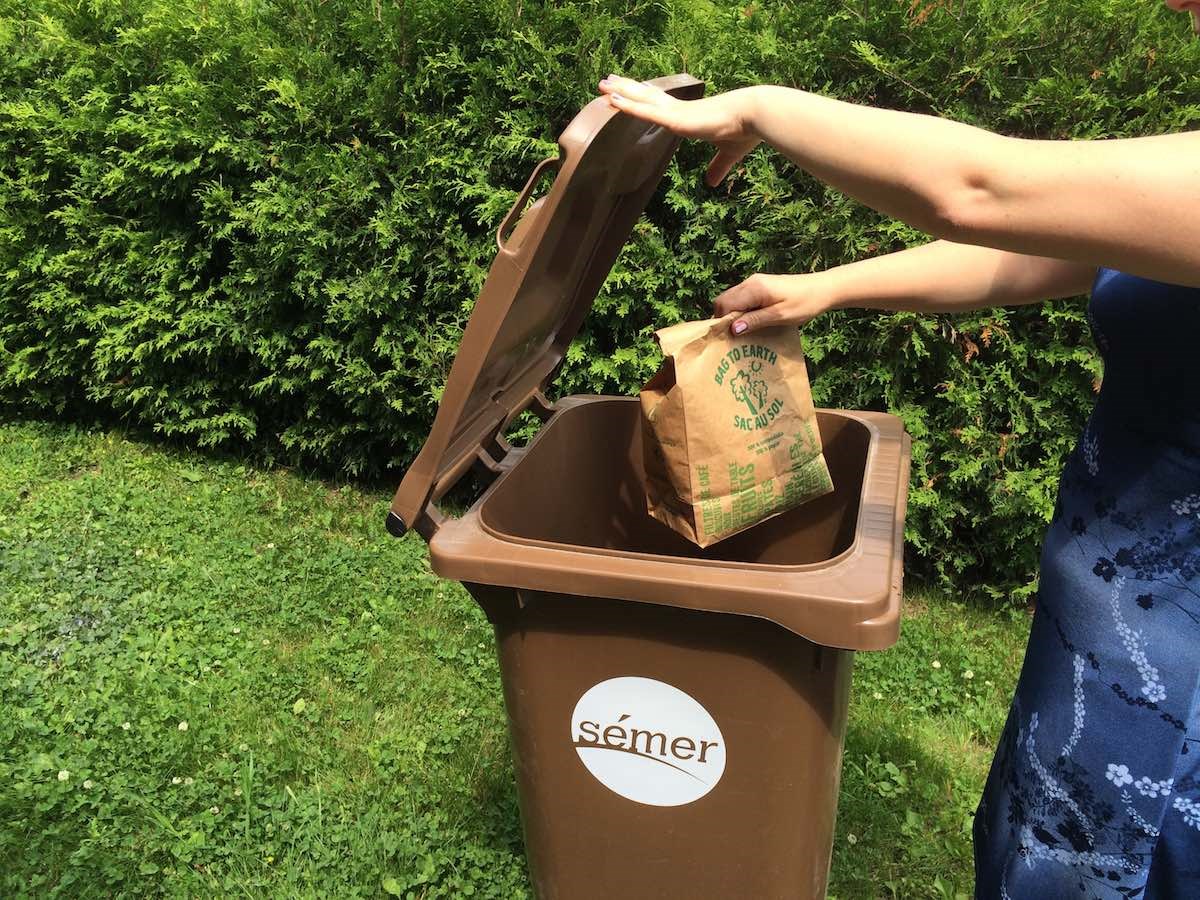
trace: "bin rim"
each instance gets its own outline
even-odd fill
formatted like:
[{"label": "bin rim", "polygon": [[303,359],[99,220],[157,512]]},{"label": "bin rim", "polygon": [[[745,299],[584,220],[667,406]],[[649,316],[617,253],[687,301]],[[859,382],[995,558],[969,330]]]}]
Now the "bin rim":
[{"label": "bin rim", "polygon": [[[660,560],[667,563],[690,566],[694,565],[741,569],[752,564],[756,570],[771,569],[783,572],[814,571],[841,563],[855,553],[858,546],[859,529],[856,523],[854,538],[843,551],[825,560],[811,563],[791,564],[769,563],[744,563],[733,560],[696,557],[681,557],[664,554],[596,547],[588,548],[589,555],[601,555],[624,559],[631,558]],[[505,542],[556,549],[573,546],[565,542],[511,535],[490,523],[486,513],[486,493],[477,500],[480,527],[492,537]],[[637,399],[603,395],[572,395],[555,404],[559,412],[554,418],[565,417],[573,410],[585,408],[585,400],[623,401]],[[850,418],[866,427],[873,437],[868,448],[867,466],[870,467],[872,453],[876,452],[877,443],[874,439],[879,433],[879,427],[870,420],[846,414],[845,411],[820,408],[817,412],[839,415]],[[540,430],[527,447],[514,449],[505,461],[505,469],[512,468],[534,446],[541,435]],[[499,479],[494,487],[499,489]],[[492,493],[490,485],[487,494]],[[865,480],[862,490],[866,489]]]},{"label": "bin rim", "polygon": [[[460,581],[549,594],[593,596],[766,619],[802,637],[826,646],[854,650],[884,649],[899,638],[899,610],[902,587],[904,514],[907,500],[910,440],[898,418],[886,413],[824,409],[819,411],[855,420],[868,428],[870,439],[854,534],[850,547],[826,561],[794,565],[673,557],[665,555],[571,545],[508,535],[489,525],[481,515],[486,503],[526,452],[514,449],[505,460],[504,472],[460,518],[444,520],[429,542],[431,565],[438,575]],[[595,402],[637,402],[636,398],[577,395],[558,401],[555,418]],[[531,449],[549,428],[548,424],[525,449]],[[681,578],[689,569],[701,577],[694,579]],[[689,585],[687,592],[677,590],[681,581]]]}]

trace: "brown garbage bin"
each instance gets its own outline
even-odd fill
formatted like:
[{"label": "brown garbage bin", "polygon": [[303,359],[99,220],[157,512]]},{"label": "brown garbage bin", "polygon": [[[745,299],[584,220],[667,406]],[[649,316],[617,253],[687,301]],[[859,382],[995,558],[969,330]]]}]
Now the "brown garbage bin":
[{"label": "brown garbage bin", "polygon": [[[397,491],[386,525],[394,535],[415,527],[428,541],[434,571],[465,584],[495,627],[531,877],[542,900],[605,898],[823,898],[832,843],[853,651],[885,648],[898,638],[909,445],[898,419],[882,413],[821,410],[817,416],[835,491],[703,550],[648,516],[642,486],[639,403],[635,398],[572,396],[551,404],[543,393],[678,144],[671,133],[620,114],[598,99],[582,110],[560,137],[560,157],[540,164],[498,232],[498,254],[463,336],[430,436]],[[492,483],[461,518],[444,517],[435,503],[472,467]],[[509,447],[503,429],[524,410],[533,410],[545,423],[526,448]],[[656,82],[684,100],[700,96],[704,86],[685,74]],[[529,202],[552,167],[558,172],[541,199]]]}]

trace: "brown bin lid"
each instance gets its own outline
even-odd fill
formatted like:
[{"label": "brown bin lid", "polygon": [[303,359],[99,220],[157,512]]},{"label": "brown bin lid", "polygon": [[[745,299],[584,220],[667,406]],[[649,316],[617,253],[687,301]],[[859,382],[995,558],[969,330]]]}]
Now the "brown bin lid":
[{"label": "brown bin lid", "polygon": [[[549,406],[541,392],[554,375],[617,256],[675,152],[680,139],[663,128],[617,112],[605,98],[597,98],[584,107],[559,137],[560,156],[540,162],[497,232],[497,254],[467,326],[428,439],[405,476],[393,501],[387,524],[394,534],[416,525],[424,534],[432,524],[428,507],[476,461],[492,464],[490,453],[502,428],[525,408],[546,414]],[[683,100],[702,96],[704,84],[683,73],[650,82]],[[558,169],[549,191],[525,209],[545,173]]]}]

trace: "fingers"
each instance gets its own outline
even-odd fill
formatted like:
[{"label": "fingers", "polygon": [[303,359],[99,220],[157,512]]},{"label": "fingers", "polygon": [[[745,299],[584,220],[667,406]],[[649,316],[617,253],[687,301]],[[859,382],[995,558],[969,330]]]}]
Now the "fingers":
[{"label": "fingers", "polygon": [[611,105],[621,111],[672,130],[677,130],[678,125],[675,106],[679,101],[657,87],[619,76],[610,74],[598,84],[600,92],[607,96]]},{"label": "fingers", "polygon": [[716,317],[723,317],[736,312],[741,313],[729,324],[732,334],[739,335],[792,321],[787,305],[781,302],[781,298],[773,288],[773,280],[781,277],[761,274],[754,275],[719,295],[714,302]]},{"label": "fingers", "polygon": [[736,311],[747,311],[757,309],[769,302],[768,291],[761,275],[754,275],[721,293],[714,301],[714,309],[716,317],[722,317]]},{"label": "fingers", "polygon": [[716,187],[729,173],[738,162],[746,156],[746,151],[721,147],[713,157],[709,164],[704,181],[711,187]]},{"label": "fingers", "polygon": [[786,313],[781,304],[774,304],[744,313],[732,322],[730,329],[733,334],[740,335],[759,330],[767,327],[784,324],[787,320]]},{"label": "fingers", "polygon": [[659,104],[664,100],[674,100],[666,92],[655,86],[621,76],[610,74],[599,83],[600,91],[611,96],[615,94],[625,99],[640,103]]}]

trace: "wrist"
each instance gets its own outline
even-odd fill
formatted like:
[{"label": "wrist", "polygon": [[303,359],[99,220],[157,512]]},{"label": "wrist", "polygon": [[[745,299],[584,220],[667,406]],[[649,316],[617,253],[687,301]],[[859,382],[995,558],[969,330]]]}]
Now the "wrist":
[{"label": "wrist", "polygon": [[739,120],[740,130],[745,138],[760,141],[765,140],[762,131],[762,102],[764,93],[768,92],[769,86],[763,85],[755,85],[732,92],[738,97],[737,111]]},{"label": "wrist", "polygon": [[774,131],[777,139],[779,135],[779,123],[770,121],[773,116],[778,120],[781,109],[786,109],[789,120],[788,128],[797,127],[791,119],[805,113],[804,99],[809,96],[804,90],[776,85],[763,84],[741,89],[732,93],[739,94],[739,109],[743,130],[747,137],[771,144],[770,133]]},{"label": "wrist", "polygon": [[849,298],[845,290],[844,281],[839,273],[839,267],[809,274],[810,282],[809,289],[816,305],[823,312],[844,308],[849,305]]}]

